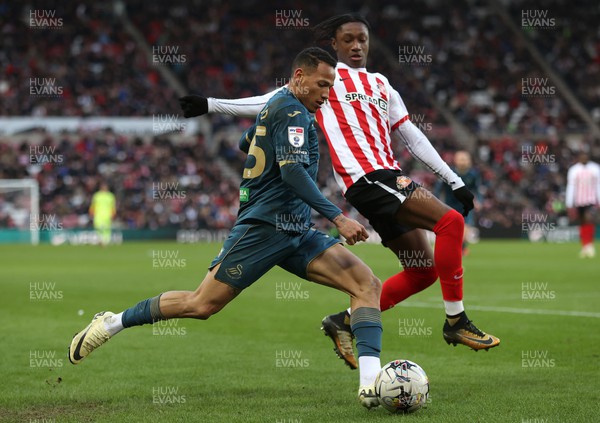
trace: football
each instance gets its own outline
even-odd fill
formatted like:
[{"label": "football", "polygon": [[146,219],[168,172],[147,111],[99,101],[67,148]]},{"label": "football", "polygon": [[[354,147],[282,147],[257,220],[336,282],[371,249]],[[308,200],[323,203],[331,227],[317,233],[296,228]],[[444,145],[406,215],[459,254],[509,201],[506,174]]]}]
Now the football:
[{"label": "football", "polygon": [[380,403],[382,407],[393,413],[411,413],[417,411],[425,405],[429,396],[429,384],[428,377],[423,369],[417,364],[411,361],[403,359],[398,359],[385,364],[378,374],[375,383],[375,391]]}]

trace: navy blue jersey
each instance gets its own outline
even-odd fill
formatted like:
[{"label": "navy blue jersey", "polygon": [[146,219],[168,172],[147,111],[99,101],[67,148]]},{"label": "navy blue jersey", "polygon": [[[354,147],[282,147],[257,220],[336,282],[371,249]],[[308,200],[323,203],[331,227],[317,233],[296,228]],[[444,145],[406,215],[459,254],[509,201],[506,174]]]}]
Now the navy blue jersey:
[{"label": "navy blue jersey", "polygon": [[318,140],[313,118],[306,108],[288,89],[284,88],[270,99],[257,117],[254,125],[243,134],[240,146],[248,155],[243,172],[243,178],[240,188],[240,207],[238,215],[238,223],[250,221],[262,221],[276,226],[284,230],[289,227],[292,232],[298,232],[298,228],[309,229],[311,225],[311,213],[310,206],[297,196],[282,180],[280,166],[291,163],[302,164],[310,177],[316,182],[319,156],[318,147]]}]

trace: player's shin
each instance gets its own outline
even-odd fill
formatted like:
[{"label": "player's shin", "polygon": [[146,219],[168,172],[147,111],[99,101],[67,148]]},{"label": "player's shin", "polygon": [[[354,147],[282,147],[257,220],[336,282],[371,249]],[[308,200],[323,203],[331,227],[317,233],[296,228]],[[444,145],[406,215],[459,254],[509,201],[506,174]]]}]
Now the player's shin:
[{"label": "player's shin", "polygon": [[584,247],[593,243],[595,229],[595,225],[593,224],[588,223],[580,225],[580,237],[581,243]]},{"label": "player's shin", "polygon": [[134,306],[125,310],[122,314],[122,326],[125,328],[147,324],[151,324],[161,320],[166,320],[160,310],[160,298],[162,294],[155,297],[150,298],[140,302]]},{"label": "player's shin", "polygon": [[129,327],[142,325],[147,323],[151,324],[161,320],[165,320],[165,318],[162,314],[159,307],[161,295],[144,300],[133,306],[123,312],[116,314],[105,319],[103,323],[106,330],[110,335],[112,337],[124,329]]},{"label": "player's shin", "polygon": [[380,307],[382,311],[386,311],[407,298],[425,289],[434,283],[437,279],[437,272],[432,266],[427,268],[406,268],[401,272],[388,278],[383,284],[380,302]]},{"label": "player's shin", "polygon": [[464,228],[464,220],[462,216],[454,210],[450,210],[437,222],[433,229],[436,235],[436,243],[434,253],[435,266],[440,278],[440,282],[447,316],[453,316],[460,313],[465,310],[462,305],[463,291],[463,282],[462,251],[461,247]]},{"label": "player's shin", "polygon": [[360,377],[360,385],[364,386],[373,384],[377,374],[381,368],[380,359],[382,333],[381,312],[377,308],[367,307],[360,307],[352,311],[351,318],[351,325],[352,331],[356,339],[356,347],[358,352]]}]

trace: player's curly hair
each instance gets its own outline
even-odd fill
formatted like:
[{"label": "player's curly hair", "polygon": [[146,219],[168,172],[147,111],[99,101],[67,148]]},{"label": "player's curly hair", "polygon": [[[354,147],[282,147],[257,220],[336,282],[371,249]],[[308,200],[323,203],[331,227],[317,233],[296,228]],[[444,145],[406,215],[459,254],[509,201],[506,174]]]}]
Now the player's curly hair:
[{"label": "player's curly hair", "polygon": [[362,15],[351,13],[349,14],[338,15],[327,19],[318,24],[313,28],[313,32],[316,42],[329,41],[334,38],[339,27],[347,23],[354,22],[359,22],[364,24],[370,33],[371,28],[367,20]]}]

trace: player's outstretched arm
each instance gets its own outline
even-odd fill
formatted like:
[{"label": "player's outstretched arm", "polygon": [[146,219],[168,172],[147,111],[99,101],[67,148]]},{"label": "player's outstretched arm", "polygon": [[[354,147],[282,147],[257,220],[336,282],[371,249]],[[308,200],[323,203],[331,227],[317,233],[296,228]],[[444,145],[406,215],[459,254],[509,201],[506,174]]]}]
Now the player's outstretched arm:
[{"label": "player's outstretched arm", "polygon": [[287,184],[294,192],[299,197],[305,202],[322,215],[334,223],[340,233],[347,241],[349,245],[368,239],[368,234],[364,226],[352,219],[347,218],[343,215],[341,210],[327,199],[323,195],[309,175],[302,164],[298,163],[287,163],[281,165],[281,174],[283,182]]},{"label": "player's outstretched arm", "polygon": [[427,137],[409,120],[409,114],[403,101],[399,93],[388,83],[387,88],[389,92],[389,116],[391,127],[390,136],[393,143],[397,143],[402,142],[406,147],[413,157],[420,161],[439,177],[454,190],[464,186],[462,179],[454,172],[450,168],[443,160],[431,144]]},{"label": "player's outstretched arm", "polygon": [[406,147],[412,156],[420,161],[445,182],[452,187],[454,196],[460,201],[463,206],[463,215],[466,216],[474,207],[474,196],[466,187],[462,180],[443,160],[427,138],[410,120],[406,120],[394,130],[391,134],[392,141],[401,141]]},{"label": "player's outstretched arm", "polygon": [[390,133],[393,142],[402,142],[406,147],[412,156],[419,160],[446,183],[450,185],[454,190],[464,186],[464,182],[448,165],[440,156],[428,139],[410,120],[407,120]]},{"label": "player's outstretched arm", "polygon": [[263,95],[238,99],[221,99],[196,95],[187,95],[179,99],[180,105],[184,113],[185,118],[200,116],[209,113],[214,113],[225,114],[242,117],[254,117],[259,113],[270,98],[283,88],[282,87]]},{"label": "player's outstretched arm", "polygon": [[188,118],[200,116],[208,113],[208,102],[207,98],[197,95],[188,95],[183,97],[179,98],[180,107],[184,113],[184,117]]}]

